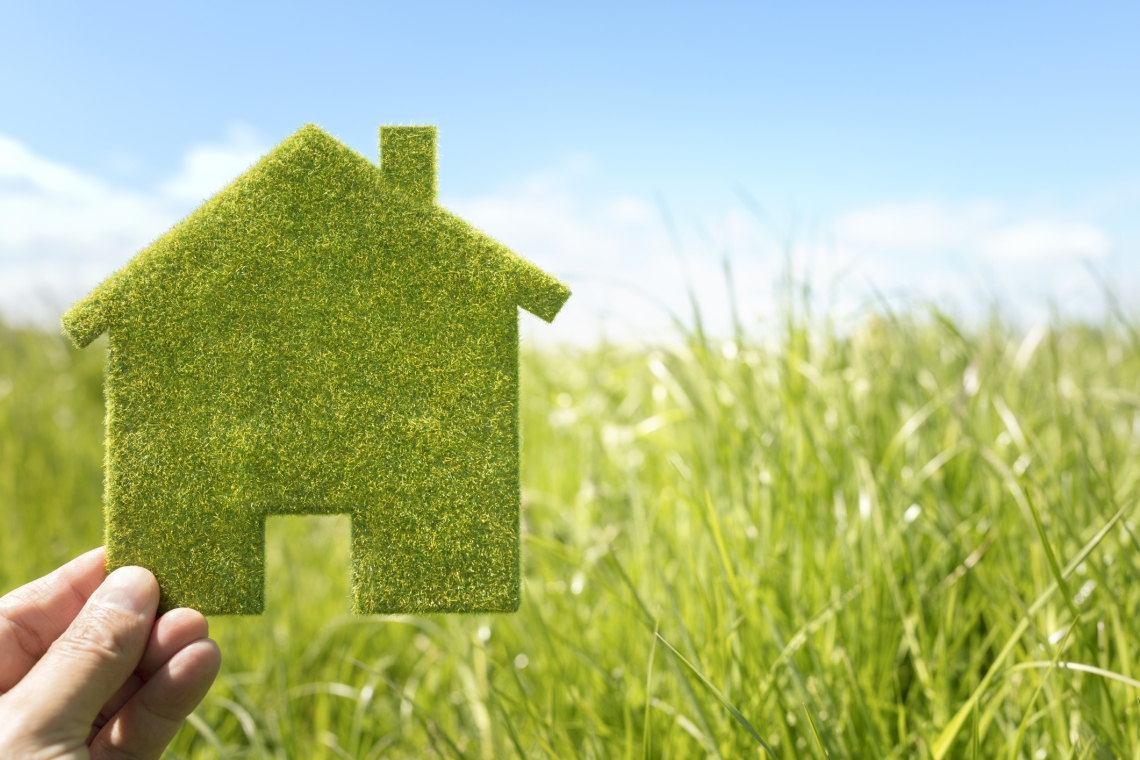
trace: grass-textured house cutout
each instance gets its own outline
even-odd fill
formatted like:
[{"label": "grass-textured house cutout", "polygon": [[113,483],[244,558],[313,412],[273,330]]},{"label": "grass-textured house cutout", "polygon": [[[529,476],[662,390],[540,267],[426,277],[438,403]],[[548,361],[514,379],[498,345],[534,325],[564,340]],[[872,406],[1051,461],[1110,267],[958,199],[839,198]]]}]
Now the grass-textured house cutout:
[{"label": "grass-textured house cutout", "polygon": [[268,515],[347,514],[351,516],[353,608],[359,613],[513,611],[519,604],[518,306],[550,322],[570,295],[566,286],[436,204],[435,127],[382,127],[379,167],[312,125],[300,129],[84,298],[62,317],[65,331],[80,348],[108,332],[106,498],[108,566],[141,565],[154,571],[162,590],[162,610],[184,605],[215,614],[258,614],[263,608],[265,519]]}]

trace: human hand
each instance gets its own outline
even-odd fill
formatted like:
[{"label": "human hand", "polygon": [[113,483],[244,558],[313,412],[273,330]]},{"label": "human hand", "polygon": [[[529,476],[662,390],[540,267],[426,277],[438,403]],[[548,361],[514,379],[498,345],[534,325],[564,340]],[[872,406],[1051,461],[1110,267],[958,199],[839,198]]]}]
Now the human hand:
[{"label": "human hand", "polygon": [[208,638],[207,619],[192,609],[176,609],[155,620],[159,596],[158,584],[150,571],[136,567],[119,568],[104,579],[104,549],[86,553],[48,575],[0,598],[0,757],[69,760],[111,758],[158,758],[188,715],[204,697],[217,674],[222,659],[216,643]]}]

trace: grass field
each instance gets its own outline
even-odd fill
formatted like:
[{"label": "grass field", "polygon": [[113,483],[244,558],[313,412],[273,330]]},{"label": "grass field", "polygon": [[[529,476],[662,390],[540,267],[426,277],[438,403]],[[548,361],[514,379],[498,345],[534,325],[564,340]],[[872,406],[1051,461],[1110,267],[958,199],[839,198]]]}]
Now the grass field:
[{"label": "grass field", "polygon": [[[169,757],[294,758],[394,757],[785,758],[1140,758],[1140,509],[1140,334],[1124,320],[1015,333],[998,322],[968,330],[931,310],[872,314],[840,328],[788,308],[759,338],[708,339],[698,330],[679,333],[675,346],[643,351],[615,347],[523,353],[524,585],[522,610],[511,616],[358,618],[347,615],[347,519],[278,517],[270,521],[268,613],[260,618],[211,620],[227,662],[217,685],[172,746]],[[76,353],[54,334],[0,327],[0,591],[36,576],[100,541],[102,373],[99,347]]]}]

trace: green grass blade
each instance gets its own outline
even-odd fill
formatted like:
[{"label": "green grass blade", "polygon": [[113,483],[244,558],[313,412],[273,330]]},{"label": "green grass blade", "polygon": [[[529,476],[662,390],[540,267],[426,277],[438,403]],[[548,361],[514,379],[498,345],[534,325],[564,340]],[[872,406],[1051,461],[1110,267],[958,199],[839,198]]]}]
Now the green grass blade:
[{"label": "green grass blade", "polygon": [[710,494],[706,488],[705,493],[705,502],[707,510],[707,518],[721,562],[722,567],[737,604],[744,605],[744,600],[740,584],[734,569],[728,549],[720,527],[719,519]]},{"label": "green grass blade", "polygon": [[971,729],[971,760],[978,760],[980,757],[980,744],[979,711],[977,702],[975,702],[972,713],[973,717]]},{"label": "green grass blade", "polygon": [[[1041,746],[1062,757],[1134,756],[1140,744],[1140,713],[1135,704],[1140,597],[1138,505],[1123,517],[1074,571],[1074,558],[1109,518],[1140,495],[1140,333],[1110,318],[1075,322],[1059,314],[1029,337],[998,317],[960,330],[945,313],[880,298],[848,319],[831,312],[813,318],[807,291],[791,276],[779,279],[774,320],[755,329],[748,313],[755,292],[739,289],[741,311],[722,334],[673,315],[676,341],[521,349],[518,412],[522,485],[522,606],[512,615],[354,616],[349,613],[351,518],[291,515],[267,520],[265,615],[209,621],[227,662],[208,699],[169,747],[169,756],[189,760],[327,757],[458,757],[448,740],[470,757],[770,757],[720,699],[765,725],[764,740],[783,757],[818,758],[820,745],[835,758],[984,757],[1024,757]],[[0,325],[0,591],[12,590],[101,541],[106,373],[119,370],[105,340],[81,353],[43,329]],[[336,402],[348,387],[315,394],[314,403]],[[274,466],[273,452],[264,450],[249,471]],[[657,641],[663,625],[684,662]]]},{"label": "green grass blade", "polygon": [[802,707],[811,731],[821,755],[824,758],[830,758],[829,754],[823,745],[821,739],[809,710],[807,704],[803,703]]},{"label": "green grass blade", "polygon": [[195,711],[186,717],[186,723],[190,725],[214,750],[220,757],[227,760],[232,756],[228,749],[208,723]]},{"label": "green grass blade", "polygon": [[652,680],[657,641],[659,637],[660,610],[658,610],[655,622],[653,635],[648,658],[645,690],[646,696],[643,729],[643,757],[647,760],[651,758],[651,724]]},{"label": "green grass blade", "polygon": [[668,642],[660,633],[656,632],[655,636],[678,660],[686,666],[748,732],[768,753],[772,757],[776,759],[776,755],[758,732],[747,719],[707,677]]},{"label": "green grass blade", "polygon": [[[1116,672],[1086,664],[1062,661],[1058,661],[1054,664],[1057,669],[1077,671],[1097,675],[1103,678],[1121,683],[1135,689],[1140,689],[1140,680],[1128,677]],[[1047,668],[1053,663],[1049,661],[1035,661],[1031,662],[1020,663],[1010,667],[1006,672],[1015,672],[1028,669],[1039,668]]]},{"label": "green grass blade", "polygon": [[1048,669],[1041,679],[1025,709],[1017,730],[1010,744],[1010,750],[1008,756],[1009,760],[1017,760],[1025,733],[1028,727],[1033,707],[1043,690],[1048,677],[1053,671],[1079,619],[1079,615],[1073,619],[1062,640],[1056,649]]},{"label": "green grass blade", "polygon": [[[941,760],[945,757],[971,711],[1021,637],[1028,628],[1031,616],[1035,614],[1050,600],[1059,587],[1055,580],[1032,604],[1027,615],[1022,618],[976,688],[966,702],[953,717],[940,734],[932,746],[931,753],[934,760]],[[1083,562],[1134,505],[1130,504],[1123,507],[1091,538],[1077,555],[1060,574],[1067,579],[1081,562]]]},{"label": "green grass blade", "polygon": [[1051,571],[1057,584],[1062,592],[1063,600],[1074,617],[1074,622],[1080,615],[1074,603],[1055,553],[1048,538],[1043,522],[1034,500],[1014,482],[1010,482],[1009,487],[1016,497],[1020,496],[1032,514],[1035,526]]},{"label": "green grass blade", "polygon": [[489,687],[489,692],[493,698],[494,703],[500,712],[507,730],[510,741],[518,756],[522,760],[526,760],[526,753],[523,748],[516,730],[510,713],[503,704],[498,691],[493,685]]}]

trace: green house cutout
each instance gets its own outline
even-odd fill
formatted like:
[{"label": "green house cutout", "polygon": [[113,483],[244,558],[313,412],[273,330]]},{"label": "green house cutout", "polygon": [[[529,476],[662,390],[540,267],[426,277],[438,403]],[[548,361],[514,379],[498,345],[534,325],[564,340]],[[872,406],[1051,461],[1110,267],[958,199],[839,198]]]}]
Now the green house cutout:
[{"label": "green house cutout", "polygon": [[570,295],[566,286],[437,204],[435,127],[382,127],[380,167],[312,125],[300,129],[71,308],[63,317],[64,330],[80,348],[108,333],[105,514],[108,566],[141,565],[154,571],[162,590],[161,610],[187,605],[208,614],[259,614],[263,609],[265,520],[269,515],[340,514],[350,515],[353,609],[360,613],[514,611],[520,602],[520,542],[518,306],[550,322]]}]

